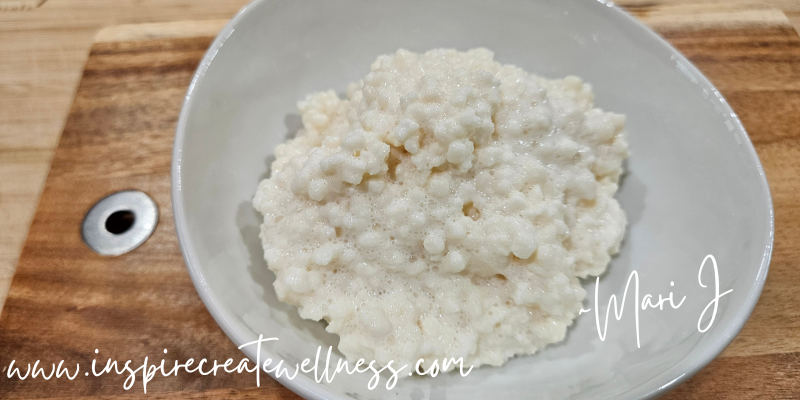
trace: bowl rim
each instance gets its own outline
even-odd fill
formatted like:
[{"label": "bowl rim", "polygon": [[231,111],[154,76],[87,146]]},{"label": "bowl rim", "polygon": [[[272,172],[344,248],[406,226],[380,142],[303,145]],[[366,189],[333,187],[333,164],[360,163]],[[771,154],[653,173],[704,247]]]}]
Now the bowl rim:
[{"label": "bowl rim", "polygon": [[[761,162],[750,138],[736,113],[708,78],[678,50],[656,32],[609,0],[594,0],[608,7],[609,13],[599,17],[621,19],[644,35],[657,42],[681,63],[688,78],[693,78],[698,86],[711,89],[724,111],[734,121],[734,130],[739,130],[744,138],[743,144],[760,177],[760,186],[768,217],[766,224],[768,237],[755,280],[732,324],[719,334],[719,339],[710,343],[705,348],[696,350],[694,360],[688,360],[685,371],[669,377],[643,395],[640,399],[652,399],[665,394],[690,378],[714,359],[732,342],[749,318],[760,296],[767,276],[774,243],[774,209],[770,188]],[[249,341],[243,334],[235,329],[235,324],[227,315],[206,281],[200,269],[194,248],[188,237],[188,227],[183,203],[184,199],[181,187],[181,164],[187,124],[196,86],[200,83],[219,50],[241,21],[251,12],[263,3],[279,0],[253,0],[242,8],[221,30],[205,53],[194,74],[184,99],[175,132],[171,170],[171,191],[173,218],[180,248],[189,274],[198,294],[214,319],[227,336],[237,347]],[[289,379],[284,375],[277,378],[274,373],[268,373],[272,378],[304,398],[323,399],[343,398],[337,393],[309,378],[304,374],[300,374],[294,379]],[[255,358],[247,351],[241,350],[249,359]],[[264,349],[266,356],[275,357],[268,349]]]}]

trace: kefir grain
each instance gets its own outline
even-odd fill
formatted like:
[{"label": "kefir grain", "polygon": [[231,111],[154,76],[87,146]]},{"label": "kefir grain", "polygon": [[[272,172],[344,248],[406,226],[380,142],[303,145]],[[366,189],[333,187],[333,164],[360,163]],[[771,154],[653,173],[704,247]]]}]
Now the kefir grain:
[{"label": "kefir grain", "polygon": [[486,48],[467,51],[433,50],[421,55],[402,50],[376,59],[365,78],[349,86],[344,100],[331,91],[312,94],[298,104],[304,127],[293,139],[277,147],[270,177],[259,184],[253,204],[264,217],[261,233],[267,264],[277,277],[274,286],[280,300],[297,306],[303,318],[328,321],[327,330],[340,335],[339,350],[349,358],[414,365],[418,359],[464,358],[466,364],[500,365],[513,355],[534,353],[545,345],[560,341],[579,311],[585,295],[578,278],[601,274],[619,247],[627,220],[614,196],[627,153],[623,116],[594,108],[591,87],[575,77],[547,81],[516,67],[497,63]]}]

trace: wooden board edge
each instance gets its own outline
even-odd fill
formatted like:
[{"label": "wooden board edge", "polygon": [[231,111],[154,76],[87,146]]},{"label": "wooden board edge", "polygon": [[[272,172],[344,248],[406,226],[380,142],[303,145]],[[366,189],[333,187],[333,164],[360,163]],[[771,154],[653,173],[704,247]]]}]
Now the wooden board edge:
[{"label": "wooden board edge", "polygon": [[[685,30],[726,30],[749,29],[793,29],[791,22],[783,12],[768,5],[757,3],[716,3],[710,4],[684,3],[661,5],[641,4],[633,3],[627,4],[623,2],[620,6],[641,21],[659,32],[665,32]],[[215,20],[183,21],[156,23],[128,24],[109,26],[102,29],[95,36],[95,43],[101,43],[161,39],[197,37],[215,37],[229,20]]]},{"label": "wooden board edge", "polygon": [[780,10],[768,5],[759,3],[701,3],[651,4],[624,3],[619,5],[641,21],[659,32],[711,30],[794,29],[788,17]]},{"label": "wooden board edge", "polygon": [[94,43],[103,43],[148,40],[181,38],[200,37],[215,37],[230,20],[224,19],[217,19],[215,20],[181,21],[158,23],[127,24],[110,26],[101,29],[96,35],[94,39]]}]

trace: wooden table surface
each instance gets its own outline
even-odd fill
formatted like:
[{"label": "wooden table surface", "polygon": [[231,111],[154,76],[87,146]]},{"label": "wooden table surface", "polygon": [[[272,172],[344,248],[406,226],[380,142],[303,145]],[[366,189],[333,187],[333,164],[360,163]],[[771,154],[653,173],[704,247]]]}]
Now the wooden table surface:
[{"label": "wooden table surface", "polygon": [[[168,99],[181,98],[197,60],[220,25],[245,2],[241,1],[121,1],[49,0],[35,9],[37,2],[0,0],[0,16],[0,102],[0,300],[2,304],[63,127],[65,134],[59,154],[73,157],[81,150],[76,128],[82,128],[81,111],[108,99],[81,95],[71,104],[96,34],[98,39],[87,67],[95,66],[95,75],[83,75],[82,90],[115,83],[103,79],[103,51],[118,51],[122,43],[135,43],[144,35],[154,41],[149,51],[162,52],[165,45],[182,66],[167,86],[158,89],[166,108],[175,112],[153,133],[161,156],[140,164],[138,183],[149,188],[161,205],[162,221],[168,225],[147,243],[161,243],[154,255],[143,255],[150,269],[171,275],[178,283],[165,286],[145,280],[154,296],[161,289],[175,292],[175,299],[193,298],[164,311],[181,327],[198,333],[166,344],[172,349],[200,349],[190,356],[231,355],[232,344],[219,331],[192,291],[184,271],[173,267],[181,262],[171,225],[167,181],[141,177],[141,173],[156,175],[165,173],[177,102]],[[800,48],[791,24],[800,21],[800,1],[772,1],[774,7],[741,7],[727,3],[703,5],[660,7],[663,2],[622,2],[668,37],[710,77],[739,113],[759,152],[772,188],[776,211],[776,245],[768,283],[751,321],[721,357],[671,396],[675,398],[723,398],[800,398],[800,315],[793,305],[800,298],[793,288],[800,280],[797,271],[800,247],[794,237],[800,230],[800,127]],[[3,310],[0,320],[3,326],[23,326],[29,321],[21,320],[33,286],[58,293],[67,277],[52,276],[52,265],[35,267],[44,260],[53,260],[54,252],[83,246],[79,243],[53,241],[48,231],[53,220],[70,227],[58,206],[60,194],[71,193],[73,204],[89,204],[104,191],[118,189],[107,177],[127,176],[124,169],[108,171],[97,190],[76,193],[69,183],[97,178],[59,164],[56,159],[42,203],[47,212],[38,211],[39,229],[30,231],[23,275],[17,277],[15,310]],[[187,377],[153,386],[167,394],[179,388],[199,397],[237,395],[279,398],[290,394],[276,384],[256,391],[249,380],[236,377],[210,380]],[[66,392],[46,390],[27,384],[13,385],[0,381],[0,397],[46,397],[120,394],[118,385],[74,386]],[[20,350],[25,355],[42,357],[67,348],[76,356],[83,350],[66,343],[50,343],[46,353],[26,336],[5,332],[0,354]],[[86,317],[111,318],[127,305],[116,303],[107,287],[94,299],[66,311],[82,311],[84,307],[100,307]],[[708,57],[709,42],[698,41],[696,36],[679,34],[688,30],[739,30],[745,34],[719,39],[717,45],[730,48],[727,54]],[[51,302],[52,312],[37,316],[74,324],[81,321],[63,320],[63,299]],[[142,327],[133,325],[107,335],[111,339],[123,340]],[[85,262],[87,270],[98,263],[82,252],[65,260]],[[147,25],[138,23],[194,19],[203,22]],[[97,33],[103,25],[138,24],[110,28]],[[58,327],[67,332],[78,332],[76,325]],[[42,338],[56,338],[60,332],[48,331]],[[140,350],[154,344],[136,344]],[[59,184],[58,176],[70,178]],[[112,278],[99,276],[97,282]],[[64,126],[68,114],[71,122]]]}]

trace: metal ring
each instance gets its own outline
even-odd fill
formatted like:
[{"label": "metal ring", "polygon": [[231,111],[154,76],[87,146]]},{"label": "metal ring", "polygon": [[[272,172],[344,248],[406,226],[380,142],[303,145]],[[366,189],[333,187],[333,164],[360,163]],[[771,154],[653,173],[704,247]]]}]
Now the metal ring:
[{"label": "metal ring", "polygon": [[101,255],[116,256],[124,254],[138,247],[146,241],[154,231],[159,218],[157,205],[146,193],[136,190],[128,190],[112,194],[100,200],[91,208],[83,219],[81,231],[83,240],[89,248]]}]

